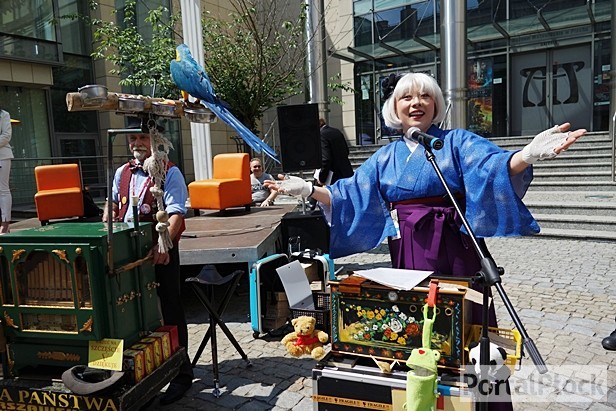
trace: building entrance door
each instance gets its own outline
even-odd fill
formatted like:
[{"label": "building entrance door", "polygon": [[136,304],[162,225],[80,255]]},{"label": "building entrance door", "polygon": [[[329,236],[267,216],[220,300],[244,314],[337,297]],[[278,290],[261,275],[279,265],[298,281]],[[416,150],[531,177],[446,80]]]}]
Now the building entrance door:
[{"label": "building entrance door", "polygon": [[512,57],[511,81],[512,86],[511,97],[511,135],[533,135],[554,125],[570,121],[572,129],[583,128],[590,129],[592,113],[592,74],[590,45],[548,50],[537,53],[518,54]]}]

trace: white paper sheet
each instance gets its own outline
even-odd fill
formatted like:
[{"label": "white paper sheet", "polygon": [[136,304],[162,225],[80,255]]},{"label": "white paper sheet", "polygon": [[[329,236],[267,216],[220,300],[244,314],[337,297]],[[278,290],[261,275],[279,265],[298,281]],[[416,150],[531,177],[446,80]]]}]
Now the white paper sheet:
[{"label": "white paper sheet", "polygon": [[354,271],[354,274],[386,286],[399,290],[409,291],[431,275],[433,271],[412,270],[381,267],[381,268]]},{"label": "white paper sheet", "polygon": [[314,301],[312,295],[312,291],[305,272],[301,264],[298,260],[295,260],[290,263],[282,266],[276,269],[285,290],[290,307],[295,308],[310,309],[314,309]]}]

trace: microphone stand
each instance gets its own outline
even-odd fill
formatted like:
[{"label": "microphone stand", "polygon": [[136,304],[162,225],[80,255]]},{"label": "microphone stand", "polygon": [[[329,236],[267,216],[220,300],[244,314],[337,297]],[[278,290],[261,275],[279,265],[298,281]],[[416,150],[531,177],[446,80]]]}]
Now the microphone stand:
[{"label": "microphone stand", "polygon": [[[497,267],[492,257],[486,256],[466,218],[435,160],[435,156],[429,144],[424,143],[425,155],[437,174],[440,181],[447,193],[467,232],[480,259],[481,268],[477,275],[477,280],[483,284],[482,330],[480,340],[480,365],[488,365],[489,363],[490,342],[488,334],[489,294],[490,287],[495,286],[510,316],[523,339],[523,345],[541,375],[548,371],[547,367],[533,340],[529,336],[506,293],[501,282],[501,276],[504,272],[503,267]],[[481,366],[478,385],[487,380],[487,367]],[[485,400],[481,400],[478,405],[481,411],[487,411],[489,403]],[[486,396],[490,395],[488,390]]]}]

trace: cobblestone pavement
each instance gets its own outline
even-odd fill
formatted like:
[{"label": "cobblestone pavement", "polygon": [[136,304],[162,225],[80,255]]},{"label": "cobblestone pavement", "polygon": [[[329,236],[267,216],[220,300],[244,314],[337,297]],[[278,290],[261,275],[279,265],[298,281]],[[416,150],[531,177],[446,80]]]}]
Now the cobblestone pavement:
[{"label": "cobblestone pavement", "polygon": [[[534,238],[490,239],[487,244],[497,264],[506,269],[502,280],[503,288],[530,336],[536,344],[550,371],[540,377],[524,368],[512,377],[512,386],[525,388],[532,381],[526,393],[537,387],[542,388],[535,402],[527,402],[525,397],[515,390],[513,396],[515,410],[616,410],[616,352],[605,351],[599,342],[615,328],[616,302],[616,243]],[[280,343],[280,337],[254,338],[249,316],[249,297],[246,277],[223,318],[251,360],[252,366],[248,368],[222,332],[218,331],[219,361],[223,396],[216,398],[212,395],[212,367],[210,346],[206,347],[195,369],[195,382],[185,398],[165,408],[155,399],[147,410],[313,410],[311,371],[315,363],[311,358],[291,358]],[[206,317],[192,295],[192,291],[187,289],[184,303],[188,312],[190,340],[189,354],[192,358],[207,328]],[[345,266],[343,271],[389,265],[387,246],[382,246],[372,251],[337,260],[336,267]],[[511,317],[497,295],[495,299],[500,327],[513,327]],[[522,362],[526,367],[533,363],[526,357]]]}]

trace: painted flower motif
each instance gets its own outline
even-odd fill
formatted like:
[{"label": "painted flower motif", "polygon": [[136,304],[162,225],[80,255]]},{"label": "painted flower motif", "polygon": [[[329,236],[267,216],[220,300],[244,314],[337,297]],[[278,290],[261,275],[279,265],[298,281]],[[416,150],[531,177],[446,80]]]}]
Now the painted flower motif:
[{"label": "painted flower motif", "polygon": [[413,313],[403,312],[398,305],[369,307],[351,304],[350,303],[348,312],[356,315],[355,319],[357,326],[356,331],[351,334],[354,341],[381,341],[387,343],[392,343],[403,346],[417,345],[417,337],[421,335],[422,329],[422,322],[413,317]]},{"label": "painted flower motif", "polygon": [[397,318],[392,318],[390,322],[390,326],[393,331],[397,333],[401,332],[403,329],[402,322]]},{"label": "painted flower motif", "polygon": [[420,335],[421,331],[420,326],[416,323],[415,322],[407,324],[405,331],[406,334],[412,337],[414,337]]}]

